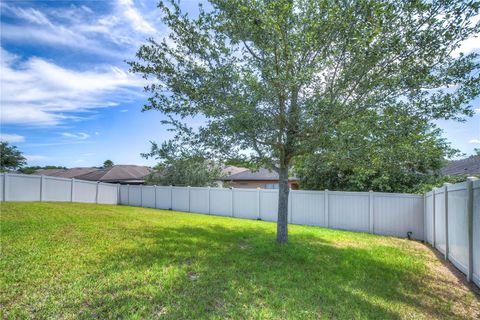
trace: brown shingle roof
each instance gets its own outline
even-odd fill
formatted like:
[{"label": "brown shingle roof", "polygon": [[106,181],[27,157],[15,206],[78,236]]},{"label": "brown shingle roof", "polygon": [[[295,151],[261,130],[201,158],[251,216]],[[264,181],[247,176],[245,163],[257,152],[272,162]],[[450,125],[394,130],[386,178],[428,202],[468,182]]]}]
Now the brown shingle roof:
[{"label": "brown shingle roof", "polygon": [[480,154],[475,156],[471,156],[468,158],[459,160],[451,161],[441,170],[442,174],[454,176],[455,175],[480,175]]},{"label": "brown shingle roof", "polygon": [[93,181],[114,182],[120,181],[125,182],[143,182],[145,176],[151,172],[151,169],[145,166],[129,165],[114,165],[114,166],[106,168],[99,169],[76,177],[77,179]]},{"label": "brown shingle roof", "polygon": [[82,175],[98,170],[97,168],[87,167],[77,167],[79,168],[63,169],[41,169],[36,171],[36,174],[58,177],[69,178],[75,178],[78,176]]}]

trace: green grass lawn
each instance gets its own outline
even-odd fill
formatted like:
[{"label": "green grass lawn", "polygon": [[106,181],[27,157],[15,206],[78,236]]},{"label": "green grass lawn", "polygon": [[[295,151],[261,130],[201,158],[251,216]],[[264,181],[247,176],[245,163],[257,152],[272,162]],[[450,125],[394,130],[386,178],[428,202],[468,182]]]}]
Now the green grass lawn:
[{"label": "green grass lawn", "polygon": [[401,239],[303,226],[290,226],[290,243],[281,247],[274,242],[276,225],[272,223],[132,207],[62,203],[1,203],[1,310],[3,318],[107,318],[224,319],[297,319],[391,319],[474,318],[479,316],[479,296],[452,274],[427,247],[420,243]]}]

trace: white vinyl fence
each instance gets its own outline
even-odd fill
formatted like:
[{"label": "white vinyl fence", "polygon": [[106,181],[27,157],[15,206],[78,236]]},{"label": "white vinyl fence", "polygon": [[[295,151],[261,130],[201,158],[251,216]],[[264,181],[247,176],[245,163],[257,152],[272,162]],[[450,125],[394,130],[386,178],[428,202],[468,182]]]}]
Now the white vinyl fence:
[{"label": "white vinyl fence", "polygon": [[447,184],[440,188],[435,189],[425,195],[425,240],[438,250],[460,270],[467,275],[468,281],[473,281],[480,286],[480,180],[470,179],[465,182],[456,184]]},{"label": "white vinyl fence", "polygon": [[[444,254],[446,258],[466,274],[468,279],[480,286],[480,180],[469,179],[467,182],[444,186],[422,195],[370,192],[352,192],[291,190],[289,197],[289,223],[365,232],[376,234],[406,237],[409,232],[412,238],[427,242]],[[278,190],[252,189],[238,189],[199,187],[178,187],[123,185],[93,182],[44,176],[13,174],[3,173],[0,177],[0,201],[64,201],[107,204],[116,204],[182,211],[205,214],[271,221],[277,221]]]},{"label": "white vinyl fence", "polygon": [[[420,240],[424,240],[424,197],[419,195],[367,192],[305,191],[301,190],[291,190],[289,202],[289,222],[293,224],[308,225],[347,230],[360,231],[378,234],[405,237],[409,231],[412,237]],[[232,189],[224,188],[148,186],[120,185],[120,205],[138,206],[223,216],[270,221],[277,221],[278,190],[254,189]]]},{"label": "white vinyl fence", "polygon": [[75,202],[109,204],[118,204],[119,185],[115,184],[102,183],[56,177],[5,173],[0,175],[0,201],[52,201]]}]

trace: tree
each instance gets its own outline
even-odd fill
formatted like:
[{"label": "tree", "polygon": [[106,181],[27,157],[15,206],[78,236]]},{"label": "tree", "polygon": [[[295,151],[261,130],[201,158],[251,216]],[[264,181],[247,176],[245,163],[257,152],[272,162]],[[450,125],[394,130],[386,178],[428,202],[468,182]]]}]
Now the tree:
[{"label": "tree", "polygon": [[22,154],[22,152],[18,150],[16,146],[9,146],[9,142],[3,142],[3,140],[0,144],[0,169],[2,172],[6,171],[15,170],[20,167],[26,164],[26,158]]},{"label": "tree", "polygon": [[220,166],[214,162],[208,160],[199,152],[179,148],[171,143],[165,143],[159,147],[154,142],[150,153],[142,155],[146,157],[153,157],[160,161],[154,169],[155,169],[146,179],[146,184],[185,186],[216,186],[216,181],[222,177],[222,170]]},{"label": "tree", "polygon": [[[473,114],[469,103],[479,92],[478,62],[476,54],[464,55],[454,58],[451,54],[461,42],[479,31],[480,25],[471,25],[471,17],[479,13],[478,1],[390,1],[372,0],[356,1],[264,0],[211,0],[211,9],[206,10],[200,5],[198,17],[188,17],[175,2],[159,4],[164,22],[171,31],[168,37],[161,40],[151,39],[139,48],[136,61],[130,61],[131,70],[153,81],[145,88],[151,95],[143,110],[158,110],[170,117],[165,121],[176,133],[174,140],[184,145],[188,144],[208,150],[212,156],[234,158],[242,150],[249,150],[251,162],[277,170],[279,174],[277,241],[283,243],[288,241],[288,172],[294,158],[320,150],[339,121],[358,116],[368,110],[379,113],[391,106],[408,111],[413,116],[429,119],[452,118]],[[205,124],[198,129],[190,128],[183,119],[199,115],[205,119]]]},{"label": "tree", "polygon": [[112,167],[114,164],[112,160],[105,160],[103,164],[103,168],[105,168]]},{"label": "tree", "polygon": [[441,137],[441,131],[424,119],[413,117],[403,110],[394,108],[387,108],[381,115],[374,112],[366,113],[353,120],[349,119],[340,122],[329,136],[328,147],[322,149],[315,153],[297,157],[294,162],[294,167],[296,174],[301,180],[301,187],[305,189],[360,191],[404,192],[409,193],[423,191],[423,186],[431,184],[435,177],[439,177],[441,167],[446,163],[446,159],[458,154],[457,150],[451,148],[449,143]]}]

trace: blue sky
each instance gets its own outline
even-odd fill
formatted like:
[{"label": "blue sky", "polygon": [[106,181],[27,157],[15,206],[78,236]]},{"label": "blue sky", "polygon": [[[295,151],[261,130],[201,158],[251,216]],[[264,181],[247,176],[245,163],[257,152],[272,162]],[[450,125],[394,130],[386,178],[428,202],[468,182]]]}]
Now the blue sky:
[{"label": "blue sky", "polygon": [[[156,161],[143,159],[139,154],[150,150],[150,140],[159,142],[170,139],[171,135],[160,122],[165,117],[160,112],[152,111],[142,113],[141,108],[146,99],[143,89],[143,80],[129,73],[125,60],[133,59],[137,48],[149,37],[162,37],[168,32],[160,21],[160,14],[155,1],[146,0],[84,1],[5,1],[0,2],[1,21],[1,138],[17,146],[27,157],[29,165],[99,166],[108,158],[119,164],[138,164],[153,165]],[[480,98],[473,103],[477,113],[465,123],[450,121],[439,121],[438,125],[444,130],[444,136],[457,148],[468,154],[473,153],[473,148],[480,147]],[[480,49],[480,41],[473,39],[463,44],[462,51],[467,52]],[[196,11],[197,1],[182,1],[182,7],[192,13]]]}]

